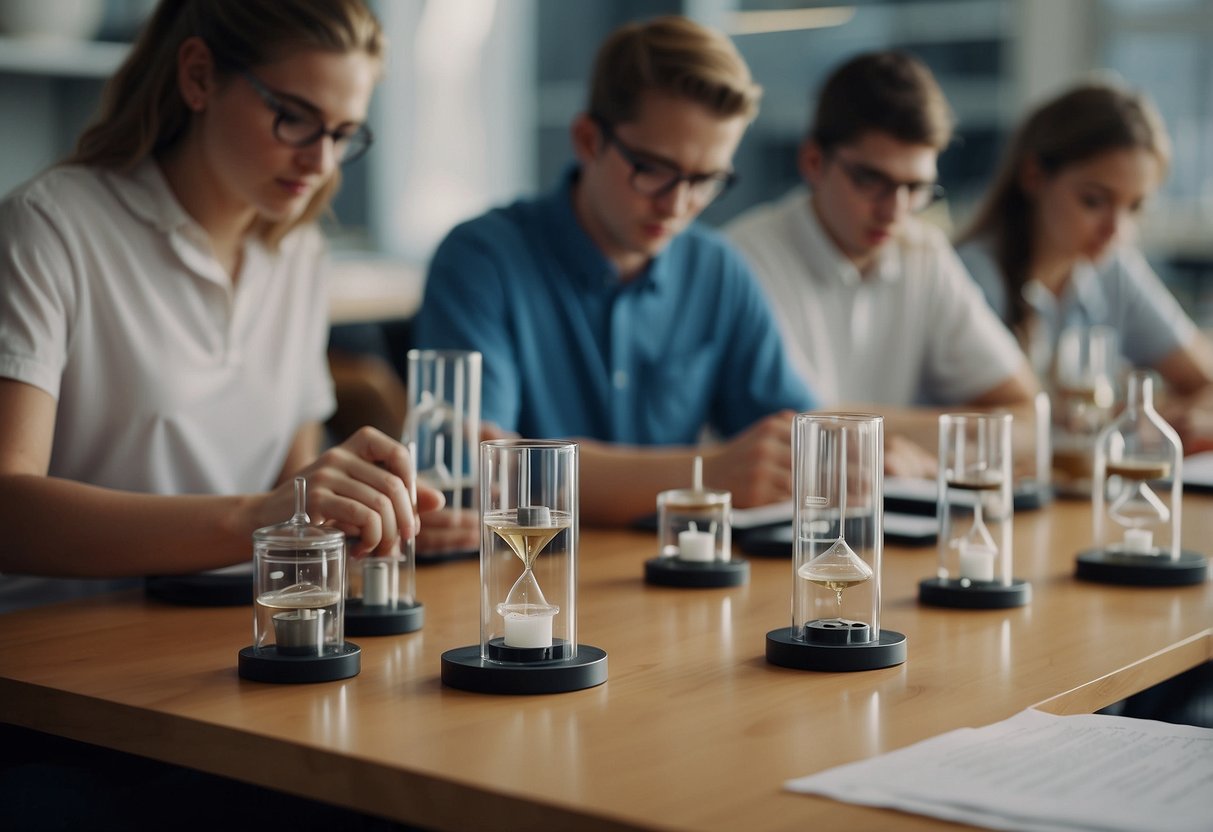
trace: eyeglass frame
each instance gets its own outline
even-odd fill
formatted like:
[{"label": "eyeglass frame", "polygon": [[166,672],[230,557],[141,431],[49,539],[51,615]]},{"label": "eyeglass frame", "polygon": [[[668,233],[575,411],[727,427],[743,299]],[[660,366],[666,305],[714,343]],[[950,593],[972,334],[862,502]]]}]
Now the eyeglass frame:
[{"label": "eyeglass frame", "polygon": [[[357,129],[350,133],[343,134],[340,127],[329,131],[320,118],[317,110],[317,130],[306,139],[294,141],[283,138],[280,134],[280,127],[284,120],[292,116],[287,107],[275,92],[246,68],[241,68],[239,72],[267,106],[275,114],[272,130],[275,139],[286,145],[300,149],[307,147],[326,137],[333,139],[334,148],[342,150],[338,155],[338,163],[343,164],[352,162],[364,156],[374,142],[374,134],[366,123],[359,123]],[[350,139],[359,134],[365,135],[365,143],[352,156],[343,149],[350,146]]]},{"label": "eyeglass frame", "polygon": [[[903,187],[907,190],[910,212],[915,213],[920,212],[946,196],[946,190],[936,181],[896,181],[884,173],[861,162],[844,159],[836,154],[831,154],[828,158],[838,164],[855,190],[871,201],[882,201],[897,194]],[[915,204],[921,198],[921,204]]]},{"label": "eyeglass frame", "polygon": [[[646,160],[637,157],[644,152],[630,147],[617,136],[611,123],[603,117],[591,115],[591,119],[600,129],[605,145],[613,145],[621,157],[631,168],[629,183],[636,192],[652,198],[660,197],[672,191],[685,181],[688,186],[688,195],[698,202],[709,204],[734,186],[740,178],[735,171],[720,171],[712,173],[684,173],[671,163],[658,160]],[[671,178],[664,184],[654,189],[646,189],[637,185],[637,177],[645,173],[655,173],[654,168],[668,170]],[[696,194],[696,188],[708,183],[716,183],[717,191],[705,196]]]}]

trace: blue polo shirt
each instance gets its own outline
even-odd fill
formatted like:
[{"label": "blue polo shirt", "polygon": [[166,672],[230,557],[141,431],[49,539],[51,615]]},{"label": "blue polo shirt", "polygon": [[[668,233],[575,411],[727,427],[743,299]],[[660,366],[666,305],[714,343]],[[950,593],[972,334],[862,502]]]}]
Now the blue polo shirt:
[{"label": "blue polo shirt", "polygon": [[785,409],[804,412],[818,403],[784,358],[779,333],[763,294],[742,260],[716,233],[695,224],[675,238],[641,275],[625,283],[575,219],[572,200],[575,169],[552,194],[497,209],[455,228],[438,247],[429,268],[423,304],[414,324],[417,347],[479,350],[483,355],[482,418],[529,438],[590,438],[609,442],[644,445],[695,444],[705,424],[729,437],[770,413]]}]

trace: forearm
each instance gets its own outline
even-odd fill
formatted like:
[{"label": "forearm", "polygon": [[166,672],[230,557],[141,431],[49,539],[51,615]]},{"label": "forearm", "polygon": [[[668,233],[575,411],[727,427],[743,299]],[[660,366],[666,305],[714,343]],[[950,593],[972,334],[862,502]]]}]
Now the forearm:
[{"label": "forearm", "polygon": [[67,577],[112,577],[162,573],[182,573],[229,565],[251,558],[252,513],[247,510],[249,498],[237,496],[160,496],[116,491],[55,478],[33,475],[0,475],[0,513],[6,533],[0,547],[0,572]]},{"label": "forearm", "polygon": [[697,452],[692,448],[641,448],[613,445],[590,440],[580,440],[579,447],[581,520],[589,525],[625,525],[656,510],[656,497],[659,492],[670,489],[691,487],[693,459]]}]

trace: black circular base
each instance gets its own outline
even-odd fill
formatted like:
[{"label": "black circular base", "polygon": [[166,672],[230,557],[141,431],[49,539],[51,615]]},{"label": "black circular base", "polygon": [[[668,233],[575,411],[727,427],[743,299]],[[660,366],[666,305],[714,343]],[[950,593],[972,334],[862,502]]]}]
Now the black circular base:
[{"label": "black circular base", "polygon": [[411,605],[383,606],[364,606],[361,600],[351,599],[346,602],[345,607],[344,630],[347,635],[364,636],[396,635],[415,631],[421,629],[424,623],[424,605],[418,602]]},{"label": "black circular base", "polygon": [[500,662],[483,660],[480,655],[480,645],[476,644],[446,651],[441,656],[441,678],[444,685],[478,693],[503,694],[534,694],[567,692],[597,686],[607,680],[607,654],[601,648],[579,644],[576,658],[543,662]]},{"label": "black circular base", "polygon": [[189,606],[242,606],[252,604],[254,595],[253,576],[249,574],[199,574],[148,576],[145,580],[145,592],[148,597],[168,603]]},{"label": "black circular base", "polygon": [[645,581],[650,584],[674,587],[699,588],[716,588],[742,586],[749,582],[750,567],[748,561],[741,559],[705,562],[689,561],[674,557],[656,557],[645,562]]},{"label": "black circular base", "polygon": [[926,605],[955,608],[976,609],[998,609],[1019,607],[1028,604],[1031,599],[1031,585],[1027,580],[1013,579],[1009,585],[991,581],[972,581],[968,579],[940,578],[923,579],[919,584],[919,602]]},{"label": "black circular base", "polygon": [[1182,549],[1178,561],[1159,555],[1135,555],[1099,549],[1080,552],[1076,560],[1076,577],[1083,580],[1102,583],[1145,586],[1175,586],[1199,584],[1207,580],[1208,560],[1204,555]]},{"label": "black circular base", "polygon": [[789,668],[830,672],[872,670],[898,665],[906,661],[906,639],[903,634],[889,630],[882,630],[878,641],[861,644],[848,644],[838,645],[811,643],[794,639],[790,626],[768,632],[766,640],[766,658],[770,663]]},{"label": "black circular base", "polygon": [[345,641],[339,652],[316,656],[294,656],[281,653],[272,647],[258,651],[252,645],[241,649],[239,653],[238,674],[242,678],[254,681],[276,683],[308,683],[332,681],[353,677],[360,672],[361,649],[358,645]]}]

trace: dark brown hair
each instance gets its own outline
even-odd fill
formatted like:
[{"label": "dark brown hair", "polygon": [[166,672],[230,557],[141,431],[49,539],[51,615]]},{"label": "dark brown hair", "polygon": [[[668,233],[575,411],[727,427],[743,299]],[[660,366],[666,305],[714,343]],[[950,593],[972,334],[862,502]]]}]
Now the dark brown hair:
[{"label": "dark brown hair", "polygon": [[1033,248],[1033,205],[1020,180],[1026,163],[1032,160],[1045,176],[1053,176],[1065,168],[1114,150],[1143,149],[1154,155],[1164,173],[1170,162],[1170,144],[1164,123],[1151,102],[1141,94],[1104,82],[1083,83],[1035,108],[1017,130],[1006,151],[995,178],[972,222],[960,238],[961,242],[980,237],[990,243],[1008,298],[1008,326],[1021,335],[1030,310],[1021,290],[1027,280]]},{"label": "dark brown hair", "polygon": [[831,73],[820,91],[808,137],[827,153],[836,147],[856,141],[869,132],[883,132],[904,143],[929,146],[942,151],[951,140],[954,118],[945,96],[928,67],[915,57],[901,51],[879,51],[859,55],[850,59]]}]

